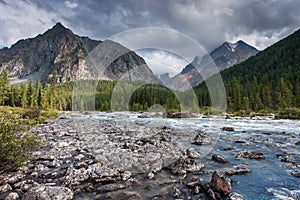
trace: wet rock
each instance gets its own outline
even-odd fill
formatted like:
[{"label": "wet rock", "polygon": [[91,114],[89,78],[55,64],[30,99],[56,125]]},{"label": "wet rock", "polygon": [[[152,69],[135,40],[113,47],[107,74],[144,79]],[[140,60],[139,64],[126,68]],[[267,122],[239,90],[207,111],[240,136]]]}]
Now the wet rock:
[{"label": "wet rock", "polygon": [[242,140],[236,140],[235,143],[239,144],[243,144],[248,143],[246,141]]},{"label": "wet rock", "polygon": [[11,191],[12,189],[10,185],[6,183],[6,184],[0,186],[0,193],[5,193]]},{"label": "wet rock", "polygon": [[117,197],[117,199],[128,200],[141,200],[143,199],[141,195],[135,192],[127,191],[120,193]]},{"label": "wet rock", "polygon": [[223,195],[228,196],[231,192],[231,184],[229,180],[224,177],[224,175],[216,171],[212,174],[209,184],[210,188],[215,192],[218,192],[222,194]]},{"label": "wet rock", "polygon": [[238,159],[244,158],[249,159],[254,159],[261,160],[265,159],[264,154],[265,153],[254,151],[244,151],[237,153],[235,157]]},{"label": "wet rock", "polygon": [[197,135],[195,137],[192,142],[192,144],[199,145],[210,145],[212,143],[211,138],[210,138],[202,131],[198,131]]},{"label": "wet rock", "polygon": [[244,200],[244,197],[241,195],[237,193],[234,192],[229,195],[229,200]]},{"label": "wet rock", "polygon": [[234,128],[233,127],[229,127],[225,126],[221,129],[224,131],[230,131],[228,132],[234,131]]},{"label": "wet rock", "polygon": [[217,200],[214,192],[212,189],[208,189],[207,192],[208,197],[212,200]]},{"label": "wet rock", "polygon": [[150,180],[151,179],[154,177],[154,173],[153,172],[149,172],[147,176]]},{"label": "wet rock", "polygon": [[173,188],[174,190],[174,196],[173,194],[174,198],[180,198],[181,194],[181,193],[180,189],[174,186]]},{"label": "wet rock", "polygon": [[250,170],[247,165],[239,165],[235,166],[231,167],[233,168],[225,169],[225,174],[228,175],[239,175],[246,174],[250,172]]},{"label": "wet rock", "polygon": [[200,158],[201,156],[201,154],[199,152],[192,148],[189,148],[189,150],[188,148],[186,152],[188,157],[192,159]]},{"label": "wet rock", "polygon": [[283,156],[279,156],[280,160],[280,162],[290,163],[296,165],[297,165],[297,163],[291,160],[290,157],[291,156],[285,155],[281,155]]},{"label": "wet rock", "polygon": [[222,163],[229,163],[229,161],[223,156],[221,155],[216,154],[212,155],[212,160]]},{"label": "wet rock", "polygon": [[300,178],[300,171],[295,171],[291,172],[291,175],[295,177]]},{"label": "wet rock", "polygon": [[4,200],[19,200],[20,198],[19,194],[15,192],[12,192],[6,196]]},{"label": "wet rock", "polygon": [[64,187],[60,187],[42,186],[39,186],[32,188],[26,193],[25,193],[21,200],[55,200],[72,200],[74,195],[72,191],[68,188]]},{"label": "wet rock", "polygon": [[170,168],[173,174],[186,174],[188,172],[196,172],[201,170],[204,166],[204,164],[200,163],[197,161],[196,160],[187,158],[188,159],[180,159],[178,160],[170,166]]},{"label": "wet rock", "polygon": [[123,181],[125,181],[131,178],[132,174],[130,171],[124,171],[121,175]]},{"label": "wet rock", "polygon": [[230,151],[235,149],[232,147],[225,147],[221,150],[226,151]]},{"label": "wet rock", "polygon": [[163,113],[163,117],[166,118],[191,118],[194,116],[190,113],[186,113],[178,112],[173,113],[171,112],[165,112],[167,113]]},{"label": "wet rock", "polygon": [[295,145],[300,145],[300,141],[296,141],[298,142],[295,142]]},{"label": "wet rock", "polygon": [[99,188],[98,186],[96,190],[98,191],[96,192],[103,193],[119,190],[127,188],[126,187],[126,186],[122,184],[110,183],[112,184],[100,185]]}]

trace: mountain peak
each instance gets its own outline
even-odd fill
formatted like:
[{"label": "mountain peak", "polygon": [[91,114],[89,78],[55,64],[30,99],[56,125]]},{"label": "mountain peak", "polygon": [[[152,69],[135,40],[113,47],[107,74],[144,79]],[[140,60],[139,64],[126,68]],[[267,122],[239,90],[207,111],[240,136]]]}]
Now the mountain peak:
[{"label": "mountain peak", "polygon": [[61,22],[57,22],[53,27],[52,29],[55,28],[65,28],[62,24]]},{"label": "mountain peak", "polygon": [[61,22],[57,22],[52,28],[47,30],[45,33],[45,34],[49,33],[48,34],[65,33],[69,33],[73,34],[72,31],[64,26],[63,25]]}]

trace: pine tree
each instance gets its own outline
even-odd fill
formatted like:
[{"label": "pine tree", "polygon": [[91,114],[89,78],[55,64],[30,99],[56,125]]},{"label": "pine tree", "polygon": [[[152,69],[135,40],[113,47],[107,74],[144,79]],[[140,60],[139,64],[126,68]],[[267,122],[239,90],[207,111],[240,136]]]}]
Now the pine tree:
[{"label": "pine tree", "polygon": [[5,103],[8,99],[9,101],[9,93],[10,89],[9,84],[9,80],[8,71],[6,70],[5,69],[2,73],[1,77],[0,78],[0,87],[1,101],[1,105],[5,105]]}]

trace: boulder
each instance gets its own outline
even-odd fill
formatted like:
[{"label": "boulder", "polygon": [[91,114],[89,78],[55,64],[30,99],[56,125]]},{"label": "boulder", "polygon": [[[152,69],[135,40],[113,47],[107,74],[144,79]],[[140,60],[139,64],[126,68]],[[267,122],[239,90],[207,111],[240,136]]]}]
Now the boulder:
[{"label": "boulder", "polygon": [[300,178],[300,171],[296,171],[298,170],[291,172],[291,175],[295,177]]},{"label": "boulder", "polygon": [[229,195],[229,200],[244,200],[244,197],[241,195],[237,193],[234,192]]},{"label": "boulder", "polygon": [[6,183],[6,184],[0,186],[0,193],[5,193],[11,191],[12,189],[10,185]]},{"label": "boulder", "polygon": [[231,168],[225,169],[225,174],[228,175],[237,175],[246,174],[250,172],[250,170],[247,165],[236,165],[238,166],[234,166]]},{"label": "boulder", "polygon": [[265,153],[254,151],[244,151],[237,153],[235,157],[238,159],[244,158],[249,159],[254,159],[261,160],[265,159],[264,154]]},{"label": "boulder", "polygon": [[186,174],[188,172],[196,172],[201,170],[204,166],[204,164],[200,163],[197,161],[193,159],[188,159],[190,158],[184,159],[182,158],[178,160],[170,166],[171,170],[173,174]]},{"label": "boulder", "polygon": [[27,192],[23,195],[22,200],[72,200],[74,195],[72,191],[68,188],[64,187],[60,187],[42,186],[39,186],[32,188]]},{"label": "boulder", "polygon": [[212,174],[209,184],[210,188],[215,192],[221,193],[222,194],[226,196],[228,196],[231,192],[231,184],[229,180],[224,177],[224,175],[216,171]]},{"label": "boulder", "polygon": [[192,142],[192,144],[199,145],[210,145],[211,143],[211,138],[207,137],[207,135],[202,131],[198,131],[196,136],[195,137]]},{"label": "boulder", "polygon": [[4,200],[19,200],[20,198],[19,194],[15,192],[12,192],[6,196]]},{"label": "boulder", "polygon": [[228,132],[234,131],[234,128],[233,127],[229,127],[225,126],[221,129],[224,131],[230,131]]},{"label": "boulder", "polygon": [[212,155],[212,160],[217,161],[215,162],[225,163],[229,163],[229,162],[224,156],[216,154]]}]

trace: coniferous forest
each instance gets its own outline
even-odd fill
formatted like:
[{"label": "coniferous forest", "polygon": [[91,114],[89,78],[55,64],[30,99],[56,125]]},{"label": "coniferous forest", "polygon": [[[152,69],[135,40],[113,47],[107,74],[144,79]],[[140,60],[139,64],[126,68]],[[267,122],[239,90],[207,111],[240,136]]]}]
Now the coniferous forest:
[{"label": "coniferous forest", "polygon": [[[300,44],[300,32],[299,30],[291,35],[245,61],[221,72],[221,76],[224,82],[226,92],[227,110],[230,113],[237,112],[241,115],[248,114],[251,112],[268,113],[275,112],[280,113],[282,117],[295,118],[299,118],[299,113],[296,109],[300,107]],[[0,101],[1,105],[6,106],[29,108],[39,108],[43,110],[72,110],[72,95],[74,82],[70,82],[58,84],[55,71],[52,75],[50,83],[46,84],[30,79],[27,83],[23,82],[13,85],[9,84],[8,72],[4,71],[1,75],[0,80]],[[129,104],[128,108],[132,111],[147,111],[152,105],[157,104],[163,106],[166,111],[181,111],[181,106],[177,97],[186,95],[192,91],[179,92],[175,92],[159,85],[144,85],[135,89],[129,101],[123,98],[127,91],[133,90],[135,83],[125,82],[117,85],[122,88],[117,93],[117,102],[113,102],[115,110],[124,110],[123,104]],[[101,80],[97,82],[95,94],[95,109],[102,111],[111,111],[111,105],[112,93],[118,81],[113,81]],[[210,95],[206,86],[205,81],[193,89],[197,97],[197,103],[201,110],[209,113],[210,101]],[[190,111],[195,111],[194,106],[191,106]]]}]

